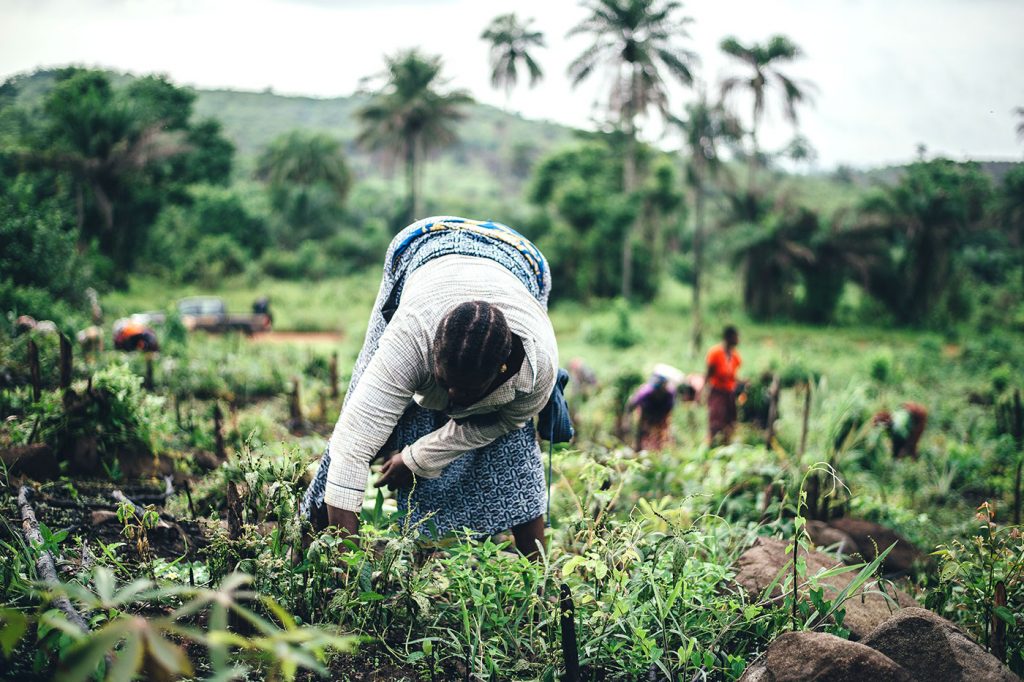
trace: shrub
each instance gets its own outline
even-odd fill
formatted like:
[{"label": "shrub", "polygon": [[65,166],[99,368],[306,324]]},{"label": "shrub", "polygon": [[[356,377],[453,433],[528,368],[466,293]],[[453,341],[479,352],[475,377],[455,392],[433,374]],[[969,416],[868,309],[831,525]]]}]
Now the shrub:
[{"label": "shrub", "polygon": [[876,381],[880,383],[888,383],[893,377],[893,357],[891,353],[885,352],[874,354],[870,361],[870,376]]}]

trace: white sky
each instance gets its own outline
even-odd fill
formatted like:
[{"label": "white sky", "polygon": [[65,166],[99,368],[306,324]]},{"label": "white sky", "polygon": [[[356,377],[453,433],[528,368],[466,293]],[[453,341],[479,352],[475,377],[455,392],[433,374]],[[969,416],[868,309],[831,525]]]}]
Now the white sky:
[{"label": "white sky", "polygon": [[[524,87],[514,93],[511,106],[525,115],[587,128],[605,96],[601,79],[572,91],[565,75],[566,65],[588,44],[585,38],[565,39],[565,34],[585,13],[571,0],[0,0],[0,79],[39,67],[74,63],[140,73],[163,72],[179,83],[192,85],[331,97],[352,93],[361,78],[381,71],[384,55],[413,45],[443,56],[452,85],[467,88],[480,100],[502,106],[504,97],[490,88],[486,47],[478,36],[492,17],[510,11],[536,19],[535,26],[546,33],[549,48],[538,53],[547,79],[531,92]],[[1024,147],[1016,138],[1013,107],[1024,106],[1024,0],[689,0],[684,11],[695,19],[688,44],[701,56],[700,77],[714,86],[729,67],[716,45],[727,35],[761,42],[774,33],[785,33],[802,47],[808,57],[790,69],[794,75],[812,80],[819,87],[815,106],[802,112],[801,128],[818,151],[823,168],[842,163],[868,167],[912,159],[919,142],[931,153],[963,158],[1020,160]],[[792,134],[776,109],[763,128],[766,144],[782,145]],[[676,111],[689,94],[681,88],[676,91]]]}]

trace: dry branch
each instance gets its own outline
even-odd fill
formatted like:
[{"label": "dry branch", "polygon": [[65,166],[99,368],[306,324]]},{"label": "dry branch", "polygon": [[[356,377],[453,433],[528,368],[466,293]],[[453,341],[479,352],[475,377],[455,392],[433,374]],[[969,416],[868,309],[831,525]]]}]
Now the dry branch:
[{"label": "dry branch", "polygon": [[[18,504],[22,520],[23,533],[30,547],[40,547],[44,542],[38,526],[38,522],[28,499],[30,489],[26,486],[21,486],[18,495]],[[59,586],[59,582],[53,557],[49,551],[40,549],[36,561],[36,570],[46,584],[51,587]],[[88,633],[90,629],[87,623],[80,613],[75,609],[66,595],[62,594],[54,598],[53,604],[64,613],[69,621],[84,633]]]}]

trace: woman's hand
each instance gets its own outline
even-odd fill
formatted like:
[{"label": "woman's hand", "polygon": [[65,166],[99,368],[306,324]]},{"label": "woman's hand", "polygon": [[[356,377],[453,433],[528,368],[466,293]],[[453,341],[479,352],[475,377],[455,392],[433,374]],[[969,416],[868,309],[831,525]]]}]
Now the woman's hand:
[{"label": "woman's hand", "polygon": [[327,505],[327,510],[328,524],[343,530],[347,536],[352,537],[358,535],[359,525],[358,513]]},{"label": "woman's hand", "polygon": [[413,474],[403,460],[400,452],[394,452],[388,457],[383,466],[379,477],[374,487],[379,488],[386,486],[390,490],[394,491],[400,488],[405,488],[411,486],[413,481]]}]

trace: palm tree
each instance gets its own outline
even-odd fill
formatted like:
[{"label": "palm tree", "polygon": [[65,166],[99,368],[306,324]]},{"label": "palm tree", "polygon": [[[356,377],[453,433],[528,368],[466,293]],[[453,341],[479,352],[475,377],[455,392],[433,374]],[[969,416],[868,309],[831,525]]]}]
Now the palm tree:
[{"label": "palm tree", "polygon": [[[637,119],[654,107],[663,117],[668,115],[668,85],[665,76],[689,86],[693,80],[691,68],[696,62],[695,54],[678,46],[678,40],[687,37],[686,27],[693,19],[679,15],[683,4],[675,0],[584,0],[583,5],[589,13],[588,17],[570,31],[568,37],[588,33],[595,41],[569,65],[568,72],[574,86],[587,79],[603,65],[612,74],[609,108],[625,136],[627,145],[623,168],[623,188],[629,194],[639,188],[637,153]],[[630,295],[632,274],[632,243],[633,229],[626,231],[623,247],[622,293],[627,299]]]},{"label": "palm tree", "polygon": [[749,69],[748,73],[726,78],[721,85],[722,98],[726,99],[737,90],[743,89],[750,93],[753,100],[750,132],[752,149],[749,159],[750,182],[753,182],[760,152],[758,144],[758,128],[765,111],[767,90],[774,85],[781,89],[783,108],[785,118],[795,125],[798,119],[797,105],[810,100],[810,91],[813,86],[806,82],[799,82],[778,70],[781,64],[788,63],[802,56],[802,50],[785,36],[775,35],[764,45],[757,43],[745,45],[732,36],[724,39],[720,45],[723,52],[737,59]]},{"label": "palm tree", "polygon": [[342,152],[340,141],[324,134],[317,134],[296,130],[278,137],[266,148],[257,161],[256,178],[267,183],[271,202],[275,210],[284,217],[291,228],[288,240],[294,245],[303,239],[326,236],[337,227],[339,214],[351,185],[351,175]]},{"label": "palm tree", "polygon": [[686,105],[686,118],[673,120],[682,130],[685,146],[691,159],[687,171],[687,181],[694,188],[695,204],[695,218],[693,244],[694,263],[693,280],[693,304],[694,318],[693,337],[694,349],[698,351],[702,347],[701,277],[703,270],[703,248],[705,225],[705,204],[707,192],[707,182],[717,176],[721,168],[719,145],[725,141],[738,139],[741,133],[738,121],[730,115],[721,103],[710,103],[702,89],[696,101]]},{"label": "palm tree", "polygon": [[543,71],[530,53],[531,49],[545,47],[543,32],[529,30],[534,20],[530,19],[521,24],[514,13],[497,16],[482,34],[481,38],[491,44],[490,54],[491,78],[492,86],[497,89],[501,89],[505,92],[506,107],[512,91],[518,83],[520,65],[525,68],[529,76],[529,84],[531,88],[543,78]]},{"label": "palm tree", "polygon": [[420,217],[422,209],[421,200],[422,162],[431,150],[454,143],[458,139],[452,124],[464,117],[461,107],[474,101],[465,90],[442,91],[447,81],[441,78],[441,57],[424,55],[414,49],[402,52],[386,59],[387,68],[382,77],[386,81],[372,96],[369,102],[356,112],[362,126],[358,141],[372,149],[383,149],[402,159],[405,167],[409,211],[411,216]]},{"label": "palm tree", "polygon": [[261,155],[257,163],[256,178],[273,185],[292,185],[311,186],[318,183],[324,183],[342,199],[347,195],[351,182],[351,177],[341,150],[341,142],[327,135],[306,133],[299,129],[276,138]]},{"label": "palm tree", "polygon": [[[166,120],[144,120],[126,103],[117,97],[107,76],[100,72],[72,68],[66,71],[44,101],[43,110],[49,121],[47,136],[49,144],[41,150],[24,151],[23,156],[27,164],[68,173],[73,182],[80,242],[84,245],[94,238],[116,255],[118,262],[127,266],[133,258],[130,229],[115,219],[119,196],[129,180],[154,164],[189,151],[179,131],[168,131]],[[86,194],[91,198],[99,219],[97,225],[86,219]]]}]

